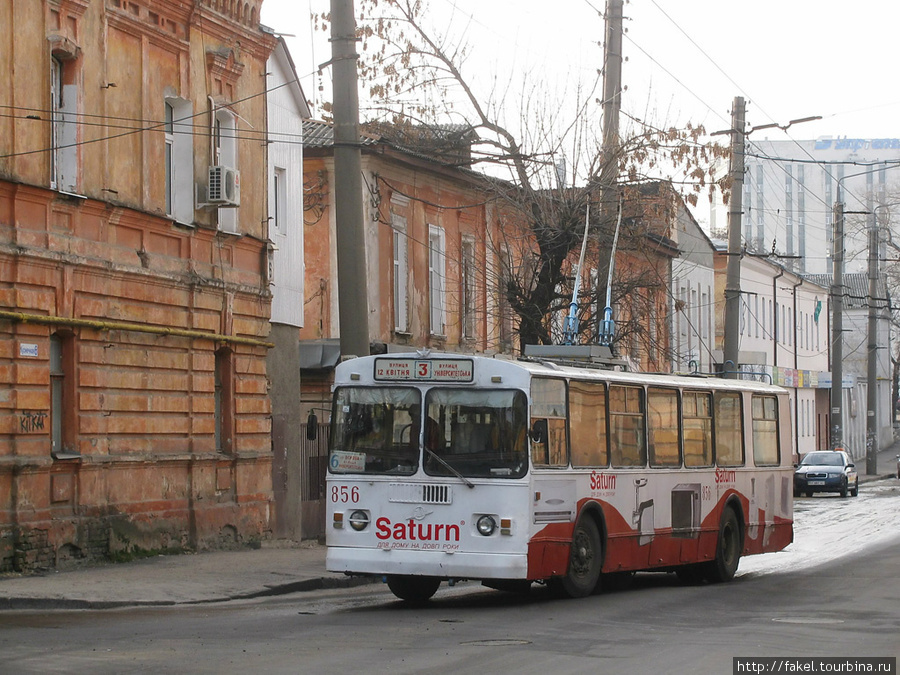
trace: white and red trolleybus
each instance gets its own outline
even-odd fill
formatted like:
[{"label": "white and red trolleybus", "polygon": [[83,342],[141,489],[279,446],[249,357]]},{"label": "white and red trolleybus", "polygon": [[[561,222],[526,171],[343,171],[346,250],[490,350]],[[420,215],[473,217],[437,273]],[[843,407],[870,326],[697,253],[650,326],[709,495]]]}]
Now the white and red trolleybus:
[{"label": "white and red trolleybus", "polygon": [[543,362],[445,354],[419,353],[355,358],[336,367],[327,484],[327,570],[352,574],[385,576],[394,595],[413,602],[429,599],[444,580],[474,579],[494,588],[524,589],[533,582],[550,583],[573,598],[592,594],[602,577],[643,570],[673,571],[686,580],[730,581],[742,555],[781,550],[792,541],[792,474],[788,398],[783,388],[757,382],[630,373]]}]

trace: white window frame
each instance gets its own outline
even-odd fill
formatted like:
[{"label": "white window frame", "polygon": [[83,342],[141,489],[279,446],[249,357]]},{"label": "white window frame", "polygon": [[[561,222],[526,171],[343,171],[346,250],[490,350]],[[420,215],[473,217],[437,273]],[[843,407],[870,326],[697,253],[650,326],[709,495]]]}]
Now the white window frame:
[{"label": "white window frame", "polygon": [[165,147],[164,151],[165,179],[165,210],[168,215],[174,217],[175,191],[176,180],[175,175],[175,151],[174,120],[175,116],[173,104],[167,99],[164,103],[164,129]]},{"label": "white window frame", "polygon": [[[214,133],[214,153],[215,165],[238,169],[238,156],[236,116],[229,110],[225,108],[217,108],[215,112]],[[218,227],[219,231],[237,234],[239,230],[239,207],[235,208],[217,208]]]},{"label": "white window frame", "polygon": [[437,336],[445,336],[446,315],[445,298],[446,274],[446,245],[445,232],[443,228],[429,224],[428,268],[429,272],[429,325],[431,334]]},{"label": "white window frame", "polygon": [[164,155],[165,185],[164,206],[167,216],[184,225],[193,225],[194,219],[193,186],[193,150],[192,107],[190,101],[173,96],[167,95],[164,100],[164,126],[165,148]]},{"label": "white window frame", "polygon": [[403,216],[392,213],[391,218],[392,225],[393,289],[393,312],[394,332],[407,334],[409,330],[408,284],[409,279],[408,256],[409,244],[407,230],[407,219]]},{"label": "white window frame", "polygon": [[65,192],[77,193],[78,153],[78,126],[75,122],[78,104],[78,89],[76,84],[66,84],[68,69],[75,66],[71,62],[56,55],[51,55],[51,147],[50,188]]}]

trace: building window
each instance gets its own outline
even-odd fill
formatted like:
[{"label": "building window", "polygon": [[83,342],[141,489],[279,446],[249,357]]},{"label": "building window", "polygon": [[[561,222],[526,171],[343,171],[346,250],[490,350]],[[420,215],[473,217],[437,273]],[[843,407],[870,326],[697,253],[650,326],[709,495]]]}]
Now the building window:
[{"label": "building window", "polygon": [[461,243],[461,310],[462,338],[471,339],[475,338],[476,288],[475,249],[474,237],[464,236]]},{"label": "building window", "polygon": [[175,181],[174,156],[174,111],[172,105],[166,101],[165,106],[164,128],[165,134],[165,155],[164,159],[165,167],[165,191],[166,213],[171,216],[174,212],[174,197],[173,193]]},{"label": "building window", "polygon": [[445,247],[445,233],[443,229],[429,224],[429,297],[430,319],[430,331],[431,335],[445,336],[445,290],[446,270]]},{"label": "building window", "polygon": [[65,453],[75,453],[74,440],[74,426],[75,422],[74,405],[75,398],[74,381],[74,335],[62,333],[57,333],[50,336],[49,346],[50,368],[50,417],[51,453],[54,458],[58,458]]},{"label": "building window", "polygon": [[[238,166],[237,135],[235,116],[228,109],[218,108],[215,113],[213,135],[214,155],[215,165],[237,170]],[[238,233],[238,208],[230,207],[220,207],[218,211],[218,230],[225,232]]]},{"label": "building window", "polygon": [[215,352],[214,394],[215,400],[215,442],[217,451],[230,454],[234,451],[234,360],[233,352],[227,348],[221,348]]},{"label": "building window", "polygon": [[286,194],[287,182],[286,169],[279,167],[275,167],[273,175],[273,203],[272,224],[275,230],[282,234],[286,233],[285,228],[287,224],[287,217]]},{"label": "building window", "polygon": [[396,214],[392,214],[393,238],[393,301],[394,331],[400,333],[407,333],[409,329],[408,320],[408,243],[406,218]]},{"label": "building window", "polygon": [[171,218],[183,224],[193,224],[193,159],[191,119],[192,109],[189,102],[175,97],[167,97],[164,101],[164,128],[165,212]]},{"label": "building window", "polygon": [[77,167],[78,150],[77,125],[75,119],[77,113],[78,95],[75,73],[75,62],[55,55],[51,58],[51,171],[50,184],[53,189],[68,192],[77,192]]},{"label": "building window", "polygon": [[498,257],[499,271],[497,276],[498,290],[498,303],[499,313],[498,322],[500,350],[506,352],[511,351],[513,339],[513,311],[508,294],[508,290],[512,282],[513,276],[511,265],[511,255],[505,250],[500,252]]}]

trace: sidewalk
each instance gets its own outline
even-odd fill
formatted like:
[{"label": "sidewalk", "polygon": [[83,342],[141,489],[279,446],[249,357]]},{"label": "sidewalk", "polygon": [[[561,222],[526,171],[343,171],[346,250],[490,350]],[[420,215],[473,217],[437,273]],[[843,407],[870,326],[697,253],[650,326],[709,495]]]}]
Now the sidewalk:
[{"label": "sidewalk", "polygon": [[[264,542],[263,548],[154,557],[134,562],[101,564],[76,569],[29,576],[0,575],[0,610],[103,609],[130,606],[156,606],[210,603],[372,583],[371,579],[346,576],[325,571],[325,547],[311,542],[276,542]],[[899,442],[878,453],[878,472],[874,475],[865,475],[865,458],[856,461],[861,485],[884,478],[896,478],[896,456],[900,450]]]},{"label": "sidewalk", "polygon": [[128,606],[153,606],[210,603],[372,583],[370,579],[350,577],[325,571],[325,547],[314,543],[266,542],[262,548],[153,557],[133,562],[101,564],[31,576],[0,575],[0,610],[26,609],[33,610],[56,609],[105,609]]},{"label": "sidewalk", "polygon": [[859,478],[860,484],[887,477],[897,478],[897,455],[900,454],[900,441],[895,441],[893,444],[882,450],[877,454],[876,459],[877,470],[875,474],[871,475],[866,475],[866,457],[854,460]]}]

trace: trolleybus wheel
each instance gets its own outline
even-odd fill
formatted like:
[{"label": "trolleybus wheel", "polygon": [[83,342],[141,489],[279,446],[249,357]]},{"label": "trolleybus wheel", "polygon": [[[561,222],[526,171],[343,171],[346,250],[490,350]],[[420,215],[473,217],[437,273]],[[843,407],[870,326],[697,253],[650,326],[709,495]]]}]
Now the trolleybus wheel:
[{"label": "trolleybus wheel", "polygon": [[561,589],[567,596],[574,598],[586,597],[593,593],[598,584],[602,562],[602,546],[599,532],[596,523],[589,517],[581,518],[574,530],[567,573],[559,581]]},{"label": "trolleybus wheel", "polygon": [[424,602],[431,598],[437,590],[441,582],[440,578],[435,577],[396,575],[389,575],[387,578],[387,585],[394,595],[403,600],[410,602],[419,603]]},{"label": "trolleybus wheel", "polygon": [[722,516],[716,550],[715,559],[707,563],[707,578],[710,582],[718,583],[732,580],[739,564],[742,547],[742,541],[740,527],[733,508],[726,508]]}]

